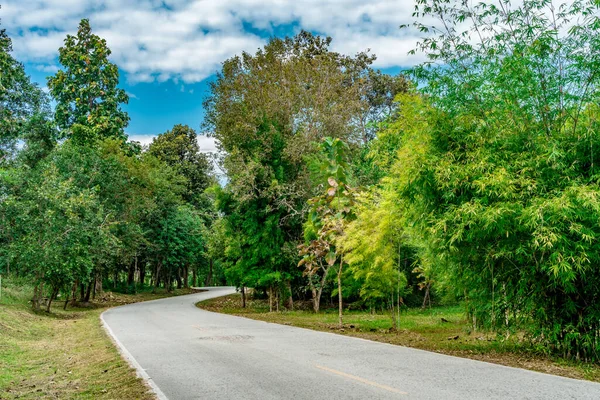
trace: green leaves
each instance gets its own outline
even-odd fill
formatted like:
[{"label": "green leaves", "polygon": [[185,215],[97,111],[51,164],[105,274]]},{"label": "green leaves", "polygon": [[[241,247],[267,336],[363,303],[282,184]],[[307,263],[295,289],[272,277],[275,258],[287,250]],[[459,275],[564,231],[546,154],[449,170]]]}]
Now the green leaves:
[{"label": "green leaves", "polygon": [[212,182],[212,166],[211,162],[205,154],[201,153],[197,140],[197,132],[187,126],[181,125],[177,125],[170,131],[168,131],[154,138],[148,149],[148,153],[156,157],[176,169],[176,171],[187,179],[187,192],[184,198],[189,202],[200,206],[203,200],[203,193]]},{"label": "green leaves", "polygon": [[46,282],[57,288],[65,287],[77,279],[88,279],[92,268],[105,253],[111,241],[109,213],[105,210],[95,189],[78,186],[76,182],[79,177],[71,177],[61,166],[72,161],[70,149],[65,147],[64,151],[54,153],[35,170],[24,174],[25,181],[17,197],[11,199],[7,205],[18,210],[12,233],[13,240],[10,246],[11,258],[19,273],[33,278],[36,284]]},{"label": "green leaves", "polygon": [[[423,64],[413,71],[427,97],[428,104],[414,109],[421,117],[410,116],[417,129],[409,129],[409,124],[394,124],[403,141],[389,181],[400,197],[410,236],[422,257],[419,272],[424,273],[435,262],[445,266],[457,291],[468,299],[468,311],[479,324],[501,330],[509,330],[524,323],[534,326],[533,336],[551,348],[595,360],[600,349],[598,311],[590,302],[599,296],[600,264],[598,242],[598,153],[598,75],[600,47],[598,26],[585,15],[597,15],[598,6],[589,2],[577,2],[554,13],[548,13],[549,1],[528,0],[518,6],[504,1],[498,6],[442,0],[421,0],[416,7],[419,17],[440,18],[440,25],[433,30],[438,36],[423,39],[419,48],[441,67]],[[561,28],[570,24],[578,26],[567,32]]]},{"label": "green leaves", "polygon": [[[326,137],[322,143],[322,156],[323,160],[320,166],[321,178],[327,185],[323,193],[312,198],[308,202],[311,207],[308,220],[304,227],[307,243],[298,246],[299,255],[303,257],[298,266],[302,266],[311,284],[314,277],[320,272],[323,280],[327,277],[328,271],[342,255],[341,247],[336,247],[336,239],[343,235],[346,224],[354,217],[353,210],[354,201],[352,189],[347,186],[347,170],[348,166],[346,162],[348,146],[339,139]],[[334,171],[336,172],[334,176],[329,175]],[[327,267],[322,266],[324,261]]]},{"label": "green leaves", "polygon": [[16,155],[17,145],[17,140],[25,140],[36,127],[30,122],[34,117],[38,122],[49,119],[49,104],[47,96],[37,85],[31,82],[30,78],[26,75],[23,65],[15,60],[12,56],[12,42],[3,28],[0,32],[0,168]]},{"label": "green leaves", "polygon": [[55,119],[59,127],[69,131],[69,136],[79,144],[89,145],[102,138],[117,138],[125,142],[124,128],[128,125],[129,117],[120,107],[120,103],[128,103],[128,97],[124,90],[117,87],[119,80],[119,75],[117,66],[109,61],[108,57],[111,53],[104,40],[91,33],[91,29],[88,19],[82,19],[76,36],[68,35],[65,41],[65,45],[59,49],[59,60],[64,68],[48,79],[48,86],[51,94],[56,101]]}]

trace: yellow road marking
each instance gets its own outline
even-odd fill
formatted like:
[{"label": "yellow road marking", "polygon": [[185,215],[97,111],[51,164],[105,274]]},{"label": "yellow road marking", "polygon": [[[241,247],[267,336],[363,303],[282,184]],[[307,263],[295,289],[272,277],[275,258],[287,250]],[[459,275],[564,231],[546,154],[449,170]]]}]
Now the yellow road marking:
[{"label": "yellow road marking", "polygon": [[382,389],[395,393],[402,394],[409,394],[406,392],[404,392],[389,386],[380,384],[369,380],[339,371],[326,367],[318,365],[315,365],[316,368],[341,376],[363,383],[369,385]]}]

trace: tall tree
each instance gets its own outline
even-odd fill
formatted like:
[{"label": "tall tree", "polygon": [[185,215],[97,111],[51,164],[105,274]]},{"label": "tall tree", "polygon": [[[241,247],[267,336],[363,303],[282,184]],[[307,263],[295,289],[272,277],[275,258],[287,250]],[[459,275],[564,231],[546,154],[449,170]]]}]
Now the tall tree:
[{"label": "tall tree", "polygon": [[48,120],[49,104],[46,94],[36,85],[32,82],[25,72],[23,65],[14,59],[11,54],[12,50],[12,42],[3,28],[0,32],[0,164],[15,152],[17,141],[24,138],[29,131],[36,126],[29,121],[37,115],[38,122],[46,123],[40,119]]},{"label": "tall tree", "polygon": [[349,146],[339,139],[325,138],[322,144],[323,159],[319,165],[317,175],[322,182],[318,185],[320,194],[310,199],[309,203],[311,207],[307,223],[305,225],[305,243],[298,246],[299,255],[303,257],[299,262],[299,266],[304,266],[313,297],[313,306],[315,313],[319,311],[320,299],[325,281],[328,276],[330,269],[337,265],[337,288],[339,312],[339,327],[343,326],[342,314],[343,308],[342,275],[345,262],[343,248],[338,242],[345,232],[348,223],[354,216],[354,193],[348,184],[349,178],[348,174],[349,170],[347,159]]},{"label": "tall tree", "polygon": [[207,155],[201,152],[198,144],[196,131],[186,125],[175,125],[173,129],[157,136],[152,142],[149,147],[148,152],[160,160],[168,164],[187,179],[187,193],[185,197],[188,202],[197,203],[201,200],[200,197],[207,188],[213,183],[212,170],[212,165]]},{"label": "tall tree", "polygon": [[80,150],[67,145],[62,147],[33,169],[21,172],[21,180],[13,195],[5,199],[3,206],[15,211],[16,216],[12,234],[14,238],[9,247],[9,256],[18,273],[31,279],[35,286],[33,304],[34,308],[39,308],[39,299],[44,296],[44,284],[50,291],[48,310],[51,302],[61,290],[69,290],[74,282],[87,282],[93,269],[110,250],[110,213],[104,208],[94,187],[86,187],[79,184],[80,180],[89,179],[88,168],[81,167],[70,170],[64,166],[73,165],[75,161],[90,160],[96,157],[93,153],[81,154]]},{"label": "tall tree", "polygon": [[[15,190],[22,178],[20,159],[24,160],[31,168],[54,148],[57,137],[57,131],[52,123],[48,98],[40,88],[32,82],[25,72],[23,65],[12,57],[12,43],[5,30],[0,30],[0,270],[10,271],[10,254],[9,247],[15,238],[14,232],[17,222],[18,213],[15,208],[7,204],[4,200],[14,195]],[[25,141],[24,151],[18,151],[18,141]]]},{"label": "tall tree", "polygon": [[117,66],[109,61],[110,51],[105,40],[92,33],[89,21],[84,18],[80,23],[76,36],[67,35],[63,46],[59,50],[59,60],[64,68],[48,79],[48,86],[52,95],[56,101],[55,119],[59,127],[69,131],[69,136],[79,143],[90,143],[102,138],[113,137],[125,141],[126,137],[124,129],[128,124],[129,118],[126,112],[121,109],[121,104],[128,102],[128,96],[123,89],[118,88],[119,78],[119,72]]},{"label": "tall tree", "polygon": [[440,18],[435,29],[418,21],[417,28],[434,33],[422,41],[420,47],[431,60],[414,71],[428,100],[419,106],[414,129],[404,135],[392,178],[413,235],[445,260],[456,289],[464,295],[475,327],[490,327],[507,332],[525,321],[534,338],[549,349],[567,356],[597,360],[600,353],[600,330],[598,305],[600,274],[598,171],[599,121],[600,19],[598,2],[579,1],[557,7],[551,1],[527,0],[516,5],[504,0],[493,4],[445,0],[418,0],[417,18]]},{"label": "tall tree", "polygon": [[226,188],[230,201],[222,202],[231,217],[230,224],[233,233],[239,236],[243,266],[267,270],[273,284],[280,277],[279,273],[295,274],[296,256],[284,261],[276,254],[293,254],[284,249],[295,247],[302,234],[302,223],[308,209],[306,202],[314,190],[310,183],[307,158],[320,152],[315,143],[327,136],[339,137],[355,145],[363,140],[365,133],[360,121],[366,102],[363,83],[373,57],[363,52],[351,58],[329,50],[331,39],[318,37],[304,31],[293,38],[274,39],[255,54],[244,53],[226,61],[216,80],[211,86],[211,93],[206,102],[206,127],[214,136],[224,154],[223,167],[227,171],[228,181]]}]

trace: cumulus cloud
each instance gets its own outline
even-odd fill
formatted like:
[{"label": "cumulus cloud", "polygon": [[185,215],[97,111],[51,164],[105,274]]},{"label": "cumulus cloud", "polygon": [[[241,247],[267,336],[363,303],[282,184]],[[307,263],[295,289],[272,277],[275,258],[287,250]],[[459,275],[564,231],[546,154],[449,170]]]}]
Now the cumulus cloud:
[{"label": "cumulus cloud", "polygon": [[413,0],[298,0],[291,2],[280,0],[132,0],[125,2],[118,0],[20,0],[4,6],[0,12],[3,24],[13,36],[16,55],[21,60],[42,65],[53,65],[60,45],[67,33],[74,33],[81,18],[89,18],[96,33],[105,38],[113,52],[113,59],[132,81],[150,82],[171,80],[192,83],[201,81],[214,73],[225,59],[243,51],[254,51],[266,43],[266,38],[273,35],[278,27],[292,26],[297,30],[301,28],[333,37],[333,49],[350,55],[369,48],[378,56],[377,67],[409,66],[421,61],[418,57],[406,55],[412,49],[419,35],[414,32],[399,30],[399,25],[411,22]]},{"label": "cumulus cloud", "polygon": [[59,70],[58,66],[54,65],[48,65],[38,64],[36,67],[37,70],[53,74],[57,72]]},{"label": "cumulus cloud", "polygon": [[209,153],[213,153],[217,152],[217,148],[215,140],[215,138],[206,136],[207,135],[198,135],[197,139],[200,149],[201,152]]},{"label": "cumulus cloud", "polygon": [[[217,149],[215,139],[202,134],[197,136],[197,141],[201,152],[206,153],[216,153]],[[139,142],[143,145],[149,145],[156,136],[156,135],[133,134],[129,134],[129,140]]]},{"label": "cumulus cloud", "polygon": [[152,141],[155,136],[156,138],[156,135],[152,135],[134,134],[128,134],[129,140],[130,141],[134,142],[138,142],[143,145],[149,145]]}]

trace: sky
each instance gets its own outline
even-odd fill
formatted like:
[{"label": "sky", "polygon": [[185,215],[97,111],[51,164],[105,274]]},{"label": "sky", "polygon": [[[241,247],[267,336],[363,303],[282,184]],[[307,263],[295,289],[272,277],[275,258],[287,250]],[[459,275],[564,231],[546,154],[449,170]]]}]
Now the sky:
[{"label": "sky", "polygon": [[[413,0],[162,0],[4,0],[0,12],[1,23],[13,40],[14,56],[24,64],[32,79],[44,87],[48,76],[58,70],[58,50],[67,34],[75,34],[80,19],[89,17],[94,33],[104,38],[112,51],[111,59],[120,69],[122,86],[130,96],[130,103],[124,107],[132,119],[127,131],[131,139],[149,143],[152,137],[169,129],[176,124],[187,124],[199,131],[203,115],[202,101],[207,93],[208,85],[224,60],[244,51],[254,52],[271,38],[293,35],[303,29],[333,38],[332,49],[348,55],[369,49],[378,57],[374,66],[392,74],[422,61],[423,55],[409,56],[407,52],[414,47],[420,35],[413,30],[401,30],[398,26],[412,22]],[[204,151],[215,150],[212,138],[200,136],[199,143]]]}]

